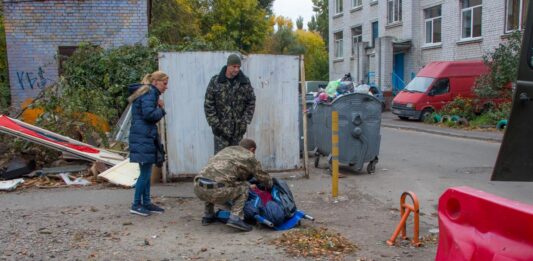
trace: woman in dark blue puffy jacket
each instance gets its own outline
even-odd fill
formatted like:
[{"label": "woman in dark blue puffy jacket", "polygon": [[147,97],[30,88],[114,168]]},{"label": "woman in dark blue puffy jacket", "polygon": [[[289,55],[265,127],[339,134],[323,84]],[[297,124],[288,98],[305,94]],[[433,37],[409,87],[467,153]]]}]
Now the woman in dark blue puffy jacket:
[{"label": "woman in dark blue puffy jacket", "polygon": [[164,154],[158,132],[157,124],[166,114],[163,101],[158,98],[166,91],[169,79],[168,75],[161,71],[157,71],[150,74],[145,75],[141,84],[135,84],[128,87],[130,94],[128,101],[132,104],[131,109],[132,116],[129,139],[130,162],[135,162],[139,163],[140,169],[140,174],[135,186],[134,200],[131,208],[130,213],[146,216],[153,212],[162,213],[164,209],[152,203],[150,199],[150,177],[153,163],[162,163],[164,160]]}]

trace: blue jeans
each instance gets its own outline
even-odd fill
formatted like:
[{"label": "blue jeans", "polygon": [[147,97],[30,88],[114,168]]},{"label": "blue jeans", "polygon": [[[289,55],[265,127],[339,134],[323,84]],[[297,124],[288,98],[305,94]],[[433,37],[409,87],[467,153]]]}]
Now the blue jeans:
[{"label": "blue jeans", "polygon": [[[140,169],[140,174],[137,180],[135,187],[134,199],[133,204],[136,205],[148,205],[151,203],[150,198],[150,180],[152,167],[152,163],[139,163]],[[142,198],[142,203],[141,201]]]}]

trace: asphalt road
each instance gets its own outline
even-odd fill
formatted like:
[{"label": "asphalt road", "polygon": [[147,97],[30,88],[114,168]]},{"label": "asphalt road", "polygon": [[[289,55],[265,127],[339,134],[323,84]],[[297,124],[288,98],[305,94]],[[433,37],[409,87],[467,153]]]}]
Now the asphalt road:
[{"label": "asphalt road", "polygon": [[[154,185],[152,191],[154,201],[166,208],[166,213],[146,218],[128,214],[133,190],[115,188],[102,184],[84,188],[32,189],[0,194],[0,231],[5,232],[0,240],[0,260],[66,259],[127,260],[135,259],[144,260],[285,260],[289,258],[283,250],[271,244],[271,240],[280,237],[281,233],[257,226],[251,233],[238,233],[220,223],[205,227],[200,225],[202,203],[193,195],[191,182],[176,183]],[[357,173],[344,167],[341,172],[348,175],[339,181],[339,201],[331,199],[331,179],[327,170],[311,168],[310,179],[296,178],[301,173],[295,172],[274,174],[286,177],[299,207],[316,218],[316,222],[304,221],[302,225],[324,227],[340,233],[359,246],[359,251],[346,256],[344,260],[433,260],[436,252],[436,242],[426,242],[423,248],[412,248],[406,240],[400,246],[390,247],[385,244],[399,220],[399,197],[403,191],[413,191],[418,195],[421,205],[420,236],[428,235],[430,229],[438,227],[438,221],[436,216],[438,199],[445,189],[452,186],[468,186],[510,199],[533,204],[533,183],[507,182],[489,182],[492,169],[498,153],[499,143],[491,139],[483,140],[487,135],[481,133],[474,138],[455,130],[439,130],[441,134],[424,130],[435,126],[411,122],[397,122],[389,117],[381,129],[382,136],[380,158],[375,174]],[[409,123],[416,125],[418,129],[410,128]],[[292,260],[305,260],[300,257]]]},{"label": "asphalt road", "polygon": [[491,182],[490,178],[500,145],[498,142],[453,137],[402,129],[385,127],[381,129],[382,135],[380,158],[375,175],[368,175],[362,176],[357,181],[359,189],[385,202],[397,202],[402,192],[411,190],[417,194],[421,202],[423,212],[431,213],[435,212],[439,197],[448,187],[459,186],[468,186],[503,197],[519,201],[524,203],[533,204],[533,182]]}]

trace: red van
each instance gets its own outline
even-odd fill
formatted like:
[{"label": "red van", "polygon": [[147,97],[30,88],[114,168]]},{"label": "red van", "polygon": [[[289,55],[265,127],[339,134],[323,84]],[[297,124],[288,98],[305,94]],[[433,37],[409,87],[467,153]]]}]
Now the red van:
[{"label": "red van", "polygon": [[394,97],[392,105],[392,113],[396,115],[401,119],[405,119],[412,118],[422,120],[429,116],[432,112],[440,109],[449,102],[453,101],[456,96],[471,98],[474,96],[473,89],[477,77],[489,71],[488,67],[481,61],[443,61],[430,63],[420,70],[414,79],[399,93]]}]

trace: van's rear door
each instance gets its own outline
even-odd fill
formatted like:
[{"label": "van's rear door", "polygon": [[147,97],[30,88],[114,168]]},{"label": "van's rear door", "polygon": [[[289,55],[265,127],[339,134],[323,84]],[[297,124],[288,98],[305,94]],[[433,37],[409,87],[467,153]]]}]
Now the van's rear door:
[{"label": "van's rear door", "polygon": [[528,11],[527,22],[524,30],[516,92],[514,96],[511,114],[499,153],[491,180],[500,181],[533,181],[533,78],[533,4],[529,4]]}]

